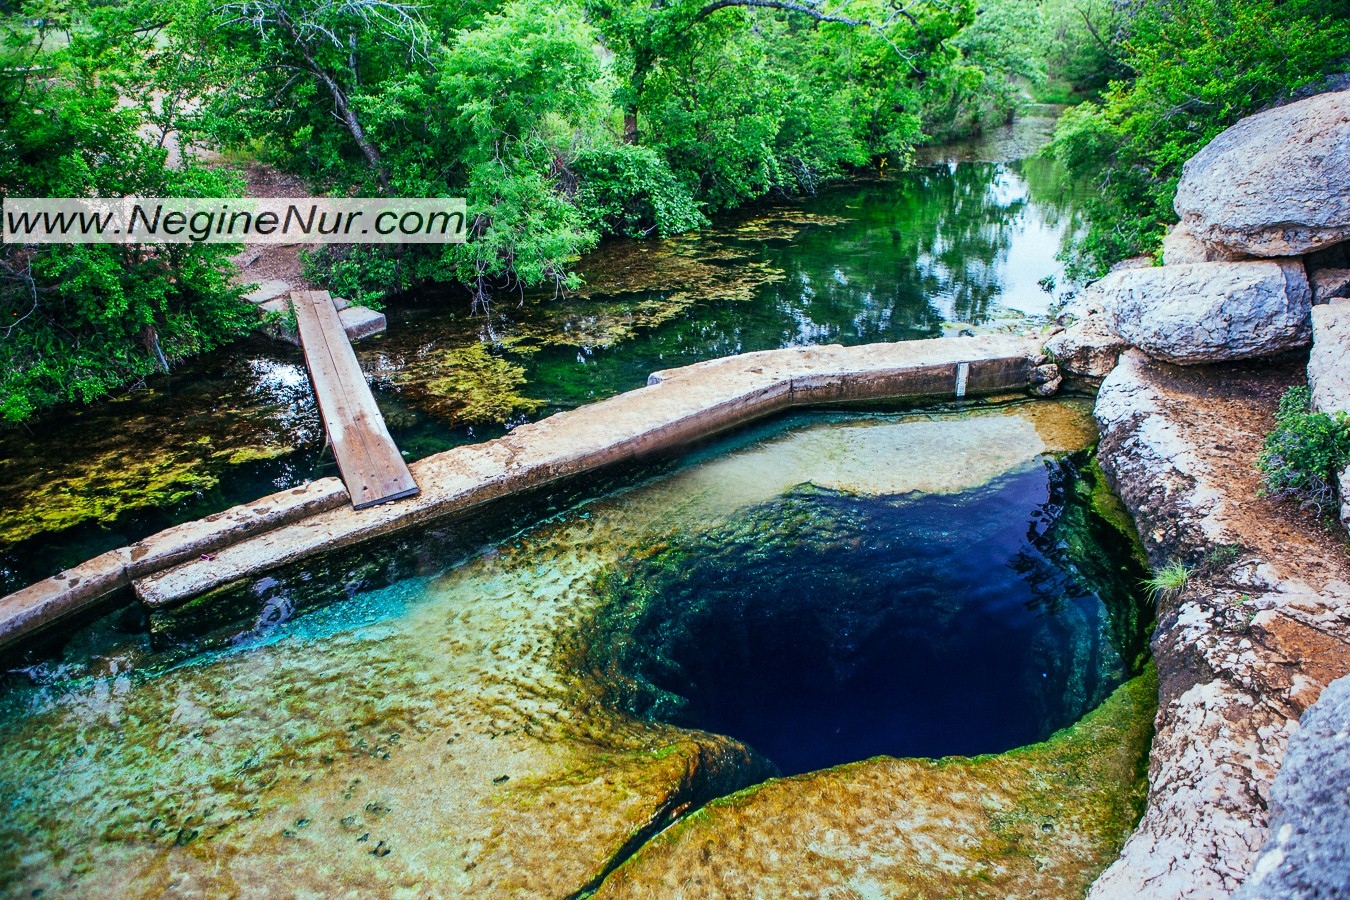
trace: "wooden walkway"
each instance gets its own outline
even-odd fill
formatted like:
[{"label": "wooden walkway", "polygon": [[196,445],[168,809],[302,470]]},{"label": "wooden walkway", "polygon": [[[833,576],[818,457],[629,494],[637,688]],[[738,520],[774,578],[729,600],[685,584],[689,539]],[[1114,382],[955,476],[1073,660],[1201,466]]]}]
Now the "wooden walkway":
[{"label": "wooden walkway", "polygon": [[366,382],[328,291],[293,291],[290,296],[307,365],[325,427],[339,469],[355,510],[418,494],[419,489],[390,434]]}]

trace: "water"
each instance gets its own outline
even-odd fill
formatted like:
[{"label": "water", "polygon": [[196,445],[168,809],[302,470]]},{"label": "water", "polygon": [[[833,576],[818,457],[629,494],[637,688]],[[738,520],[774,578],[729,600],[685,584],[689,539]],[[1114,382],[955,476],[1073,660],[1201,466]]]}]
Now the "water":
[{"label": "water", "polygon": [[[1063,458],[1095,440],[1089,409],[1082,401],[1047,401],[955,414],[796,414],[726,437],[609,493],[588,498],[454,556],[427,547],[415,572],[378,588],[302,574],[274,583],[236,639],[208,652],[157,646],[134,623],[117,614],[74,633],[59,656],[10,675],[0,696],[0,892],[49,895],[259,892],[283,882],[297,893],[323,893],[338,881],[381,894],[441,895],[510,890],[511,880],[548,865],[554,894],[578,889],[651,820],[654,806],[691,776],[690,740],[703,741],[694,760],[732,746],[627,710],[611,678],[637,669],[614,648],[661,617],[615,617],[615,584],[658,586],[673,552],[691,550],[674,586],[709,577],[704,614],[669,620],[688,625],[689,641],[651,642],[693,673],[698,724],[724,726],[787,771],[875,752],[990,748],[1037,735],[1088,708],[1138,663],[1145,638],[1130,575],[1114,568],[1128,553],[1121,536],[1091,518],[1077,463]],[[976,720],[938,744],[918,720],[936,713],[934,694]],[[764,777],[752,757],[732,755],[719,784],[723,793]],[[794,757],[780,736],[793,734],[813,748]],[[985,690],[1016,708],[993,709],[976,695]],[[748,651],[723,654],[737,628]],[[461,543],[474,544],[471,523],[458,525]]]},{"label": "water", "polygon": [[[405,298],[389,310],[391,331],[357,349],[397,443],[411,459],[500,434],[515,424],[641,386],[650,372],[737,352],[824,343],[850,344],[935,337],[967,330],[1017,328],[1046,311],[1066,287],[1055,254],[1065,230],[1077,227],[1073,194],[1052,162],[1031,160],[1012,163],[946,161],[883,179],[838,186],[801,202],[751,209],[701,234],[657,242],[613,242],[580,263],[588,284],[579,296],[500,299],[487,314],[471,314],[468,298],[459,288]],[[337,471],[323,448],[322,432],[298,351],[255,338],[189,364],[168,379],[156,378],[110,402],[53,412],[28,426],[0,432],[0,594],[168,526]],[[486,354],[453,356],[480,347]]]},{"label": "water", "polygon": [[1114,563],[1094,573],[1094,560],[1075,559],[1063,531],[1083,527],[1091,517],[1066,515],[1065,506],[1076,502],[1077,471],[1072,462],[1048,460],[1001,477],[983,488],[946,495],[876,497],[804,487],[748,511],[720,529],[675,538],[669,548],[636,562],[613,587],[610,614],[623,642],[606,633],[601,648],[630,647],[624,707],[648,716],[743,739],[790,776],[874,756],[935,757],[996,753],[1042,740],[1080,718],[1134,672],[1108,637],[1111,611],[1092,583],[1109,588],[1131,564],[1127,547],[1091,542]]}]

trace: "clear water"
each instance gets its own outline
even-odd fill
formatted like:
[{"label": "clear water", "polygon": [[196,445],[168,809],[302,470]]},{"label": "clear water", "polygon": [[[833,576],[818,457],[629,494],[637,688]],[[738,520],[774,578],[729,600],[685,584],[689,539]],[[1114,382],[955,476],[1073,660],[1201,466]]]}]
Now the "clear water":
[{"label": "clear water", "polygon": [[[321,579],[322,604],[298,602],[305,575],[277,583],[233,642],[209,653],[155,645],[135,623],[115,614],[73,635],[60,656],[8,675],[0,699],[0,893],[147,895],[265,890],[283,878],[299,892],[321,891],[338,879],[381,893],[471,892],[495,862],[513,858],[488,852],[502,833],[520,847],[579,829],[633,830],[608,784],[638,784],[676,734],[648,709],[635,716],[590,663],[613,652],[615,577],[641,578],[668,547],[704,548],[667,588],[702,578],[703,616],[686,617],[687,638],[660,643],[692,676],[690,724],[728,729],[788,771],[878,752],[990,750],[1041,734],[1094,703],[1134,665],[1144,641],[1123,573],[1090,564],[1120,558],[1122,537],[1083,525],[1084,499],[1062,454],[1090,445],[1094,434],[1086,403],[1062,401],[956,414],[864,415],[802,413],[727,437],[628,487],[581,501],[467,554],[422,553],[421,572],[378,588]],[[962,731],[937,705],[939,699],[976,720]]]},{"label": "clear water", "polygon": [[[838,186],[799,202],[750,210],[703,233],[661,242],[613,242],[580,263],[589,287],[580,296],[501,299],[488,313],[474,313],[461,289],[404,298],[389,309],[390,333],[357,349],[397,442],[410,459],[502,434],[506,427],[643,385],[651,371],[744,351],[823,343],[850,344],[935,337],[965,329],[1014,328],[1044,311],[1062,289],[1062,267],[1054,258],[1065,229],[1077,227],[1073,193],[1050,161],[1008,163],[943,161],[883,179]],[[55,412],[24,428],[0,431],[0,594],[166,527],[323,475],[334,475],[298,350],[255,338],[193,363],[166,379],[154,379],[114,401]],[[506,423],[463,424],[433,391],[438,352],[485,342],[495,356],[523,369],[522,395],[543,402],[535,412],[512,415]]]},{"label": "clear water", "polygon": [[999,478],[983,488],[949,494],[876,497],[805,487],[748,511],[722,528],[674,539],[672,548],[638,562],[620,583],[612,611],[626,640],[601,644],[636,648],[627,666],[646,690],[639,706],[649,716],[742,739],[773,761],[785,776],[877,756],[926,757],[995,753],[1036,742],[1073,723],[1130,675],[1126,649],[1112,646],[1105,620],[1112,616],[1110,589],[1130,563],[1129,546],[1088,539],[1113,564],[1093,572],[1099,560],[1075,558],[1062,532],[1069,527],[1090,528],[1084,516],[1071,525],[1064,508],[1074,498],[1077,470],[1069,460],[1045,460]]}]

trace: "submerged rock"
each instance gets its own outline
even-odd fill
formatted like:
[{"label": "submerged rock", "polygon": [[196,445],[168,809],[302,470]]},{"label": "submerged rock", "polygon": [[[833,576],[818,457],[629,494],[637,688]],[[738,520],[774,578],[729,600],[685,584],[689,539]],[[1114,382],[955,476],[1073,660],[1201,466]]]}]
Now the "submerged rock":
[{"label": "submerged rock", "polygon": [[1297,261],[1253,261],[1228,263],[1206,263],[1133,270],[1110,275],[1097,284],[1114,331],[1131,344],[1159,359],[1185,365],[1267,356],[1308,344],[1310,337],[1311,292],[1302,264]]},{"label": "submerged rock", "polygon": [[1173,205],[1189,233],[1215,251],[1266,257],[1297,256],[1350,238],[1350,90],[1319,95],[1245,118],[1219,135],[1185,164]]},{"label": "submerged rock", "polygon": [[1255,864],[1251,880],[1234,896],[1236,900],[1309,900],[1342,896],[1350,884],[1350,808],[1345,801],[1350,795],[1350,675],[1333,682],[1323,692],[1317,702],[1304,713],[1298,731],[1294,734],[1271,792],[1271,834]]},{"label": "submerged rock", "polygon": [[873,897],[1079,897],[1134,824],[1143,783],[1136,767],[1148,744],[1156,683],[1150,672],[1122,686],[1096,711],[1042,743],[997,756],[927,760],[879,758],[792,778],[771,781],[714,802],[656,837],[602,883],[595,898],[864,896]]}]

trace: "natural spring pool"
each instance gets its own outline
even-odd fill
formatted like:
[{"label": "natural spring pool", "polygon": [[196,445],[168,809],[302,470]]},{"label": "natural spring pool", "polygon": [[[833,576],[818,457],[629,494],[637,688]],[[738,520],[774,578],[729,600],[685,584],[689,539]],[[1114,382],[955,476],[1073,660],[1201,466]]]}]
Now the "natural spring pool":
[{"label": "natural spring pool", "polygon": [[[857,865],[905,863],[938,878],[950,866],[978,867],[989,851],[959,835],[1022,828],[1046,846],[1026,858],[1081,882],[1112,857],[1137,814],[1151,708],[1118,701],[1146,672],[1148,615],[1138,593],[1139,563],[1113,501],[1088,460],[1095,434],[1086,402],[1061,400],[902,413],[801,412],[744,430],[509,523],[464,520],[361,556],[262,580],[232,597],[249,612],[244,627],[184,641],[183,622],[145,625],[123,610],[76,632],[58,657],[10,674],[0,695],[0,892],[20,896],[260,894],[284,884],[288,893],[409,896],[625,894],[623,886],[661,858],[652,836],[679,820],[663,838],[703,827],[689,812],[779,774],[813,773],[776,784],[810,794],[835,774],[911,763],[871,757],[1002,754],[943,763],[911,791],[913,803],[941,797],[951,842],[936,861],[892,848]],[[992,770],[1019,813],[998,812],[996,800],[962,801],[953,783]]]}]

